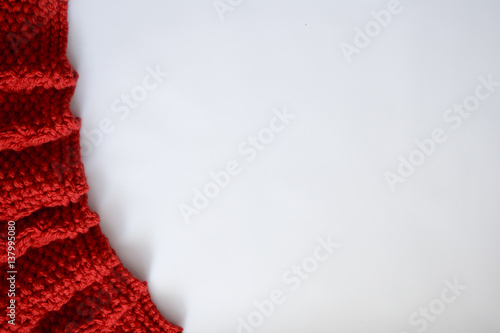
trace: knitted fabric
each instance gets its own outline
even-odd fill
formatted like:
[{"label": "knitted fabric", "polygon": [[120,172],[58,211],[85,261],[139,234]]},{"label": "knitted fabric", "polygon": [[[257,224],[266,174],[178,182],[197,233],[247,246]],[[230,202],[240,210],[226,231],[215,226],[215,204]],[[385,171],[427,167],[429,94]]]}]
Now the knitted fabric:
[{"label": "knitted fabric", "polygon": [[[74,92],[78,76],[66,57],[68,27],[67,22],[67,0],[0,0],[0,251],[0,266],[3,272],[0,301],[0,306],[3,310],[0,319],[1,332],[156,332],[180,333],[182,329],[163,318],[151,300],[146,283],[135,278],[123,265],[99,227],[99,216],[89,208],[87,198],[88,187],[80,154],[79,134],[81,121],[71,113],[69,104]],[[14,266],[9,266],[7,251],[15,252],[15,325],[10,324],[7,307],[12,302],[5,276]],[[7,249],[8,221],[15,221],[15,250]]]}]

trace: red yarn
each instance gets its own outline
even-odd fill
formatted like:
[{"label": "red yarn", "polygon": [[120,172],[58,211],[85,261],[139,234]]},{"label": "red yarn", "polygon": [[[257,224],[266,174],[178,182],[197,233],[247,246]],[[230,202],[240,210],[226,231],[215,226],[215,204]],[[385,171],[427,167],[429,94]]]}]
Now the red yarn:
[{"label": "red yarn", "polygon": [[[135,278],[123,265],[100,228],[98,215],[90,210],[87,203],[88,187],[80,154],[79,132],[81,121],[70,112],[69,104],[74,92],[78,76],[66,57],[67,35],[67,0],[0,0],[0,250],[0,266],[4,275],[13,269],[17,272],[14,297],[8,295],[10,286],[3,277],[0,299],[0,306],[3,310],[0,322],[1,332],[157,332],[180,333],[182,328],[172,324],[163,318],[151,300],[146,283]],[[14,250],[8,248],[8,221],[15,221],[15,241]],[[9,323],[7,307],[15,299],[15,320]],[[15,253],[15,266],[8,265],[12,260],[7,252]]]}]

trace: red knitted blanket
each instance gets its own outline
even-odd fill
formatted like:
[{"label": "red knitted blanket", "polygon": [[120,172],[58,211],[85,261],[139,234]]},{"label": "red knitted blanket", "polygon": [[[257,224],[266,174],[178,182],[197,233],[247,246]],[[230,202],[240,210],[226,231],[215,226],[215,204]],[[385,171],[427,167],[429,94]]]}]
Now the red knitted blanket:
[{"label": "red knitted blanket", "polygon": [[0,319],[1,332],[182,332],[182,328],[172,324],[163,318],[151,300],[146,283],[135,278],[122,264],[99,227],[99,216],[88,208],[87,201],[88,188],[80,155],[79,133],[80,120],[72,115],[69,104],[74,91],[78,76],[66,57],[67,35],[67,0],[0,0],[0,253],[0,263],[3,275],[0,302],[3,313]]}]

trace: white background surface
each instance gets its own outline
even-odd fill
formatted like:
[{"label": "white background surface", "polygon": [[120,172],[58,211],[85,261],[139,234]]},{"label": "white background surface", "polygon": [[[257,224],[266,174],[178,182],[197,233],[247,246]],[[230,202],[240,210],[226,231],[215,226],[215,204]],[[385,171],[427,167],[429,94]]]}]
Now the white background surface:
[{"label": "white background surface", "polygon": [[[370,12],[386,9],[389,1],[238,1],[220,18],[211,0],[167,1],[70,0],[68,57],[80,76],[72,105],[73,112],[83,120],[82,132],[94,134],[94,144],[82,134],[91,208],[101,216],[101,227],[127,268],[137,277],[148,282],[153,300],[166,319],[184,327],[186,333],[272,332],[277,333],[390,333],[411,332],[500,333],[499,240],[500,145],[499,126],[500,86],[455,130],[443,117],[447,109],[474,94],[480,76],[500,82],[500,4],[496,1],[459,1],[401,0],[401,12],[347,63],[340,46],[342,42],[353,44],[356,26],[362,29],[373,19]],[[228,161],[237,160],[242,171],[187,224],[179,210],[181,204],[192,205],[194,190],[212,181],[208,173],[222,170]],[[418,148],[414,141],[428,139],[435,128],[442,128],[447,139],[392,192],[383,174],[397,171],[400,155],[407,159]],[[269,125],[274,109],[286,109],[296,118],[248,163],[237,147]],[[335,240],[340,246],[292,291],[293,284],[282,278],[295,265],[310,262],[319,238]],[[149,66],[170,74],[126,115],[113,109],[124,93],[139,92]],[[266,300],[274,289],[281,290],[286,300],[253,329],[238,329],[238,318],[259,320],[254,302]],[[466,287],[450,304],[439,301],[446,279]],[[430,306],[446,305],[443,312],[424,322],[419,311]],[[104,122],[108,134],[98,128]]]}]

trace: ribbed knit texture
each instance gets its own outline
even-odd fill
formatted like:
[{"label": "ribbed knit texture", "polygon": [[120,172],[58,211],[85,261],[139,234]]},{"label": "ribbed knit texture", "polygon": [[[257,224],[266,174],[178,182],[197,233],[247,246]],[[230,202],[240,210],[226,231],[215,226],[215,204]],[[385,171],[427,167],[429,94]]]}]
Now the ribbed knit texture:
[{"label": "ribbed knit texture", "polygon": [[67,22],[67,0],[0,0],[0,253],[0,268],[4,277],[9,269],[7,263],[7,222],[16,221],[15,268],[18,273],[16,279],[16,313],[15,326],[8,323],[7,308],[9,300],[6,279],[2,278],[0,305],[3,314],[0,318],[0,332],[157,332],[180,333],[182,328],[172,324],[163,318],[151,300],[146,283],[135,278],[123,265],[99,227],[99,216],[88,207],[87,195],[88,187],[80,154],[79,131],[82,122],[71,113],[69,105],[74,92],[78,76],[66,57],[68,27]]}]

